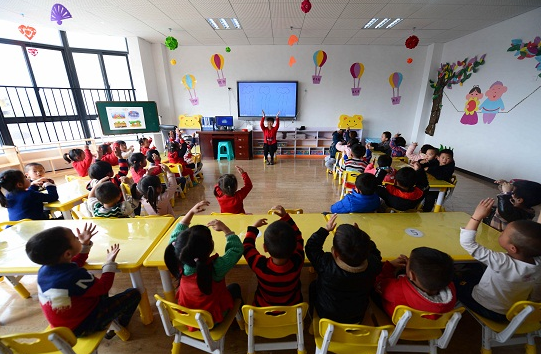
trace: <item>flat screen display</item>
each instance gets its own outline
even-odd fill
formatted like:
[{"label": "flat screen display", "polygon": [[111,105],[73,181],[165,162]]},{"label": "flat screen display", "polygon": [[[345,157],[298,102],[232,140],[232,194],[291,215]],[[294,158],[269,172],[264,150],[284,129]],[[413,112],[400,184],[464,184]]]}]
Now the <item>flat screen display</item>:
[{"label": "flat screen display", "polygon": [[217,126],[232,127],[233,125],[233,116],[215,116],[216,127]]},{"label": "flat screen display", "polygon": [[298,81],[266,81],[237,81],[238,115],[239,119],[247,119],[260,118],[263,110],[267,116],[274,116],[280,111],[280,118],[286,118],[295,119],[297,115]]}]

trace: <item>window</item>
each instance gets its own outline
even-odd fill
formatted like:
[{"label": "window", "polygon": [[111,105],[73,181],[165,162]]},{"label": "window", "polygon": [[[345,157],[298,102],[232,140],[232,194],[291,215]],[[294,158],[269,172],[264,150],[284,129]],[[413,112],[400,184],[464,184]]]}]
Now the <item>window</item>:
[{"label": "window", "polygon": [[103,57],[107,75],[108,80],[110,88],[121,89],[129,88],[133,85],[131,85],[130,75],[127,64],[127,58],[124,56],[118,56],[104,55]]},{"label": "window", "polygon": [[[37,56],[30,55],[29,58],[36,81],[37,86],[42,87],[70,87],[62,53],[60,50],[39,49]],[[32,50],[37,48],[28,48]]]},{"label": "window", "polygon": [[73,57],[76,69],[78,75],[79,83],[81,87],[90,88],[105,88],[103,77],[100,66],[99,59],[97,54],[77,53],[73,53]]},{"label": "window", "polygon": [[22,48],[23,47],[5,44],[0,44],[0,56],[3,62],[0,66],[0,85],[13,86],[31,86],[31,81],[28,72]]},{"label": "window", "polygon": [[121,37],[98,35],[84,33],[74,32],[67,32],[68,41],[71,48],[79,48],[98,49],[116,51],[127,52],[127,46],[125,38]]},{"label": "window", "polygon": [[[59,31],[55,29],[41,26],[32,26],[31,21],[27,20],[23,17],[19,23],[0,21],[0,33],[2,38],[20,41],[26,41],[30,40],[34,43],[38,43],[56,45],[62,45]],[[32,27],[35,31],[35,35],[31,39],[25,36],[19,29],[20,26]],[[32,29],[26,29],[28,34],[32,33]],[[22,31],[25,31],[24,27]]]}]

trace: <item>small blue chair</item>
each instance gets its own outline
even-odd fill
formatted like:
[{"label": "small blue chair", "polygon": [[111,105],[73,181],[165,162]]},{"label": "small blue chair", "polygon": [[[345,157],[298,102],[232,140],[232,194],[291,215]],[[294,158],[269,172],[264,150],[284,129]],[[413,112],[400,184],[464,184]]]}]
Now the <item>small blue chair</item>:
[{"label": "small blue chair", "polygon": [[219,143],[218,141],[217,152],[217,160],[219,160],[223,157],[227,159],[228,160],[232,160],[234,159],[233,146],[231,141],[220,141]]}]

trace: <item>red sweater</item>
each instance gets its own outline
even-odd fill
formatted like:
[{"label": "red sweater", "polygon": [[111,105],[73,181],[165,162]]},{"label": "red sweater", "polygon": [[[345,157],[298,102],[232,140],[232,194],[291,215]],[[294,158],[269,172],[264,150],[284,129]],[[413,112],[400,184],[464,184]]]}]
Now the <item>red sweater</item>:
[{"label": "red sweater", "polygon": [[72,164],[73,167],[77,172],[79,176],[84,177],[88,176],[88,170],[90,166],[92,163],[93,157],[89,149],[84,149],[84,151],[85,157],[83,161],[74,161]]},{"label": "red sweater", "polygon": [[276,118],[275,126],[267,127],[266,128],[264,124],[265,118],[263,116],[260,122],[260,126],[264,134],[264,143],[270,145],[276,144],[277,142],[276,138],[277,132],[279,128],[279,118]]},{"label": "red sweater", "polygon": [[247,172],[243,172],[242,177],[244,182],[244,186],[236,192],[233,196],[229,196],[223,193],[219,186],[215,184],[214,192],[221,209],[221,213],[246,214],[243,205],[243,201],[247,196],[251,190],[253,186]]},{"label": "red sweater", "polygon": [[144,155],[146,156],[147,152],[152,149],[157,149],[153,146],[151,146],[152,142],[152,138],[150,138],[148,139],[149,145],[149,147],[146,147],[140,146],[140,152]]}]

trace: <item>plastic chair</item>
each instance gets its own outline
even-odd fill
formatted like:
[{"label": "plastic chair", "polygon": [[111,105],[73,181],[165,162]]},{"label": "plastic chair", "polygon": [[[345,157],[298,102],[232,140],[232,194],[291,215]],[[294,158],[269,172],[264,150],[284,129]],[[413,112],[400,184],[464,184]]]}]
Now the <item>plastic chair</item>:
[{"label": "plastic chair", "polygon": [[[333,179],[336,179],[336,174],[338,173],[339,163],[340,160],[342,156],[342,152],[341,151],[337,151],[335,154],[335,162],[332,169]],[[326,171],[329,172],[329,170]]]},{"label": "plastic chair", "polygon": [[[180,164],[175,164],[170,163],[166,164],[172,173],[178,174],[180,177],[182,173],[182,165]],[[184,187],[184,189],[182,189],[182,185],[178,184],[176,189],[176,193],[180,195],[182,199],[186,198],[185,194],[187,191],[188,180],[190,180],[190,184],[192,183],[191,182],[190,178],[186,178],[186,183]]]},{"label": "plastic chair", "polygon": [[220,160],[222,157],[227,159],[228,160],[232,160],[234,159],[233,146],[231,141],[220,141],[219,143],[218,141],[217,152],[217,160]]},{"label": "plastic chair", "polygon": [[336,152],[341,154],[340,155],[340,156],[336,161],[335,167],[333,171],[333,178],[334,180],[339,179],[340,182],[341,180],[342,174],[343,172],[341,168],[344,164],[343,152]]},{"label": "plastic chair", "polygon": [[[285,211],[289,214],[303,214],[303,209],[285,209]],[[274,210],[270,209],[272,210],[268,210],[268,215],[272,215],[274,214]]]},{"label": "plastic chair", "polygon": [[99,345],[106,334],[107,330],[96,332],[86,337],[76,338],[72,331],[68,328],[64,327],[56,327],[58,328],[48,329],[42,332],[6,335],[0,337],[0,352],[8,354],[26,354],[30,353],[35,354],[41,353],[54,354],[85,354],[96,353]]},{"label": "plastic chair", "polygon": [[[468,310],[479,323],[482,327],[482,343],[481,354],[488,354],[492,353],[492,347],[506,346],[520,344],[525,344],[525,354],[534,354],[538,353],[536,347],[534,336],[541,336],[541,303],[537,303],[528,301],[519,301],[513,305],[506,315],[509,322],[505,323],[494,322],[479,315],[469,309]],[[516,335],[523,335],[525,336],[512,337]]]},{"label": "plastic chair", "polygon": [[[396,326],[388,341],[389,343],[388,352],[394,351],[405,352],[423,352],[433,354],[437,354],[437,348],[445,349],[447,347],[465,308],[461,307],[442,314],[416,310],[406,306],[401,305],[396,307],[392,317],[392,321]],[[411,341],[428,341],[428,345],[417,345],[397,344],[399,339]]]},{"label": "plastic chair", "polygon": [[[210,313],[203,310],[193,310],[165,300],[158,295],[154,295],[165,332],[169,336],[174,336],[171,354],[180,354],[181,342],[209,353],[219,354],[224,353],[224,347],[225,335],[236,315],[240,307],[241,303],[241,299],[236,299],[232,308],[221,323],[215,326],[214,322]],[[190,331],[190,328],[196,328],[200,331]]]},{"label": "plastic chair", "polygon": [[325,354],[329,351],[334,353],[347,354],[356,354],[360,353],[367,354],[385,354],[389,331],[393,330],[394,326],[390,325],[375,327],[362,325],[346,324],[337,323],[328,319],[320,319],[316,311],[314,311],[314,318],[312,324],[316,346],[316,354]]},{"label": "plastic chair", "polygon": [[7,226],[12,226],[17,224],[23,221],[28,221],[32,219],[20,219],[22,220],[14,221],[10,221],[0,222],[0,231],[6,230]]},{"label": "plastic chair", "polygon": [[343,172],[344,176],[342,184],[342,188],[341,192],[340,199],[343,199],[344,196],[355,187],[355,182],[357,177],[361,174],[360,172],[352,171],[345,171]]},{"label": "plastic chair", "polygon": [[[297,349],[298,354],[305,353],[303,329],[303,320],[306,315],[308,308],[308,304],[303,302],[294,306],[281,306],[259,307],[248,305],[242,306],[242,311],[245,323],[245,330],[248,336],[248,354],[253,354],[257,351],[262,351],[292,349]],[[282,338],[294,334],[298,337],[296,341],[264,343],[255,343],[255,336],[273,339]]]},{"label": "plastic chair", "polygon": [[[91,217],[91,215],[85,214],[84,210],[88,207],[86,207],[87,198],[82,198],[82,203],[77,205],[73,208],[70,210],[73,219],[76,220],[83,219]],[[129,192],[129,187],[128,190]]]}]

